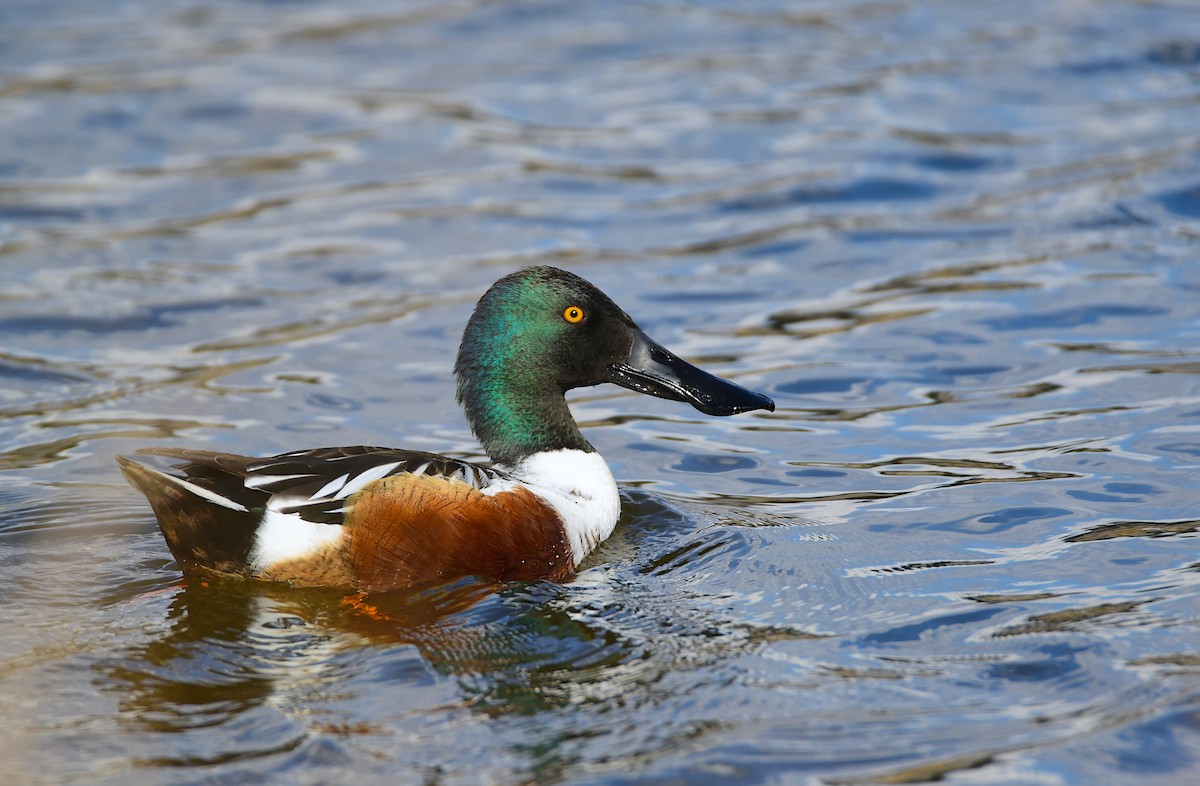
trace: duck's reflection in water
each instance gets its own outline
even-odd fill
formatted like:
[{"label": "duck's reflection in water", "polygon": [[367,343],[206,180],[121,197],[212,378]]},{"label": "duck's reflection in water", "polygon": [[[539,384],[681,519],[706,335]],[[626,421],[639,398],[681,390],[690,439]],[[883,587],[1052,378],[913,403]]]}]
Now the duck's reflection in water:
[{"label": "duck's reflection in water", "polygon": [[[532,713],[572,702],[572,692],[562,678],[565,670],[612,665],[633,656],[634,646],[560,602],[563,586],[547,582],[507,585],[468,579],[418,591],[366,594],[306,589],[237,580],[192,581],[181,585],[169,608],[167,630],[151,642],[106,663],[104,683],[120,692],[121,717],[144,732],[191,732],[189,748],[228,751],[228,745],[200,743],[193,732],[208,728],[215,734],[242,734],[257,754],[296,745],[315,725],[343,727],[377,722],[367,705],[355,708],[364,685],[374,685],[413,709],[432,698],[426,691],[396,690],[405,683],[436,692],[444,703],[449,688],[456,704],[484,714]],[[185,753],[153,763],[195,763]]]}]

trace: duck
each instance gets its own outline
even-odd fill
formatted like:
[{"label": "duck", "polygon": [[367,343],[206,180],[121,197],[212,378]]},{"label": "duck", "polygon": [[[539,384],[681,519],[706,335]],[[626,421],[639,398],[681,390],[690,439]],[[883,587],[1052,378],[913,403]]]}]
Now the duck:
[{"label": "duck", "polygon": [[727,416],[754,410],[775,411],[771,398],[702,370],[653,341],[615,302],[587,280],[556,267],[534,266],[501,277],[480,298],[466,324],[454,367],[457,400],[491,463],[479,463],[421,451],[365,446],[317,448],[260,458],[191,448],[154,447],[116,458],[125,479],[148,499],[168,548],[185,577],[234,577],[308,587],[342,587],[365,593],[416,589],[471,577],[502,582],[569,579],[590,551],[612,534],[620,514],[619,489],[607,464],[583,435],[564,398],[568,390],[610,382],[643,394],[689,404],[706,415]]}]

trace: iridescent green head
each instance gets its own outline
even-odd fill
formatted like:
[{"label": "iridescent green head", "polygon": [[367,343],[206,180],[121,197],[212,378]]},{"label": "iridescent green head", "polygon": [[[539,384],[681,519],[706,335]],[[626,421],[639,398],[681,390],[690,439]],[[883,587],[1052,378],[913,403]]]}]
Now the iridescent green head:
[{"label": "iridescent green head", "polygon": [[725,415],[757,408],[774,409],[771,399],[706,373],[686,363],[646,337],[633,320],[600,290],[578,276],[553,267],[531,267],[499,279],[479,301],[465,329],[455,366],[458,399],[464,406],[471,428],[495,462],[511,466],[535,452],[564,449],[593,450],[574,422],[563,398],[567,390],[610,381],[644,393],[687,402],[708,414]]}]

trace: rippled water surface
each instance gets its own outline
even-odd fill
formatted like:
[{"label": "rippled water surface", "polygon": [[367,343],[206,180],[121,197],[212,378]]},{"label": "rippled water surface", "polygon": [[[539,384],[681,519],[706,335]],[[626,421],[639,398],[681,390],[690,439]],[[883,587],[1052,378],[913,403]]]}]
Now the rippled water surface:
[{"label": "rippled water surface", "polygon": [[[1189,2],[505,2],[25,1],[0,6],[0,782],[11,783],[835,784],[928,781],[999,784],[1196,784],[1200,761],[1200,6]],[[590,278],[677,353],[774,396],[779,410],[722,419],[608,386],[573,393],[573,409],[623,487],[622,523],[573,581],[498,586],[469,581],[415,595],[360,596],[240,583],[185,586],[143,498],[123,483],[112,457],[145,445],[183,445],[256,454],[333,444],[382,444],[482,457],[453,400],[451,363],[468,309],[492,280],[524,264],[558,264]]]}]

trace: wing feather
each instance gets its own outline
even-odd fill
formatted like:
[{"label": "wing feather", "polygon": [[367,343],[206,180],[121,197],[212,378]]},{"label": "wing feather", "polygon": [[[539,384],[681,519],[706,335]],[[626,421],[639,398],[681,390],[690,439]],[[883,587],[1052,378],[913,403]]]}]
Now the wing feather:
[{"label": "wing feather", "polygon": [[199,496],[212,495],[246,509],[264,509],[298,515],[307,521],[326,524],[341,524],[346,512],[346,499],[369,484],[393,475],[408,474],[443,478],[482,489],[510,476],[492,467],[426,452],[367,446],[349,446],[296,451],[263,458],[255,458],[202,450],[169,448],[151,448],[138,451],[140,455],[158,457],[156,468],[199,488]]}]

